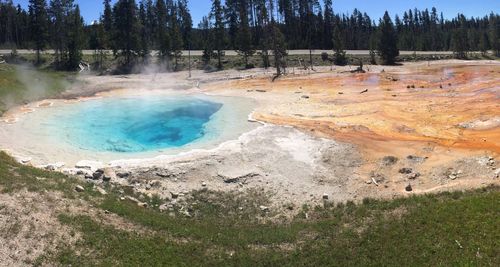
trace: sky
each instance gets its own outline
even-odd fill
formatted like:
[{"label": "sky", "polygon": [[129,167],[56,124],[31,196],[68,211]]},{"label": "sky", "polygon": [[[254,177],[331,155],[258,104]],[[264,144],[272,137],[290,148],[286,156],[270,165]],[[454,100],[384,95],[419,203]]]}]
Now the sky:
[{"label": "sky", "polygon": [[[436,7],[439,11],[444,13],[445,18],[450,18],[455,17],[457,13],[462,13],[469,17],[481,17],[491,12],[500,13],[500,0],[411,0],[333,0],[335,13],[352,13],[353,8],[357,8],[361,11],[367,13],[374,21],[383,16],[386,9],[394,17],[396,13],[402,15],[405,10],[416,8],[421,9]],[[80,5],[81,13],[88,25],[93,21],[98,19],[103,9],[102,0],[74,0]],[[209,13],[211,5],[211,0],[189,0],[189,6],[193,19],[193,26],[196,27],[203,16]],[[12,0],[16,5],[20,4],[26,9],[29,0]]]}]

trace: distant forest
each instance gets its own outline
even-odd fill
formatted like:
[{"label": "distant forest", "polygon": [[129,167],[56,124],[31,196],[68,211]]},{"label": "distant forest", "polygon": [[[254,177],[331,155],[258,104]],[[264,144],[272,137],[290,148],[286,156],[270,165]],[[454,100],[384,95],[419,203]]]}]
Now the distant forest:
[{"label": "distant forest", "polygon": [[269,54],[276,55],[273,64],[278,64],[288,49],[316,49],[335,50],[338,63],[342,63],[343,50],[376,50],[386,63],[392,63],[393,59],[385,58],[381,46],[395,46],[386,51],[389,57],[397,56],[400,50],[436,51],[453,50],[457,57],[465,57],[468,51],[483,51],[492,50],[498,55],[500,51],[500,15],[492,13],[483,17],[469,18],[460,13],[450,21],[434,8],[422,10],[412,9],[392,17],[386,13],[384,17],[376,20],[356,8],[351,14],[337,14],[331,0],[324,0],[322,4],[317,0],[226,0],[223,5],[220,0],[212,0],[212,8],[195,29],[186,0],[142,0],[138,3],[134,0],[119,0],[112,6],[109,0],[104,0],[101,18],[90,25],[84,25],[78,6],[71,0],[30,0],[28,11],[8,0],[0,0],[0,48],[31,48],[37,50],[56,49],[55,62],[66,68],[73,68],[81,58],[81,49],[104,50],[113,50],[126,64],[150,57],[150,50],[159,50],[158,57],[173,66],[183,50],[204,50],[204,60],[219,59],[226,49],[237,50],[245,59],[257,52],[263,55],[263,60],[270,64]]}]

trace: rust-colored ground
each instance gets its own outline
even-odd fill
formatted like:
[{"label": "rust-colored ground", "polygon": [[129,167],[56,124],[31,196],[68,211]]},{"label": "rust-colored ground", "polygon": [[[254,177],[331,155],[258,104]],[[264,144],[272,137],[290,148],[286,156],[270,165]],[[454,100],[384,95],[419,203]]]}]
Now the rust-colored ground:
[{"label": "rust-colored ground", "polygon": [[[466,65],[462,64],[421,65],[394,67],[379,73],[358,73],[316,74],[283,78],[273,83],[269,78],[258,78],[229,82],[228,88],[250,90],[266,90],[272,98],[278,98],[276,105],[270,108],[265,106],[253,115],[256,119],[277,124],[291,125],[350,142],[369,148],[378,146],[380,142],[423,143],[431,143],[445,147],[475,150],[487,150],[500,154],[500,64]],[[286,105],[287,96],[279,96],[294,93],[302,100]],[[460,124],[478,121],[480,125],[465,127]],[[362,93],[366,88],[368,92]]]},{"label": "rust-colored ground", "polygon": [[[350,73],[347,68],[332,70],[324,69],[312,74],[289,75],[274,82],[268,77],[255,77],[248,79],[227,81],[209,85],[207,91],[236,95],[242,95],[255,98],[259,104],[253,116],[257,120],[280,125],[290,125],[324,137],[355,144],[362,153],[366,162],[360,171],[361,176],[369,177],[371,173],[379,171],[393,179],[395,183],[404,183],[395,170],[380,170],[381,158],[391,155],[404,160],[411,155],[428,159],[414,167],[424,175],[420,179],[423,193],[454,185],[458,188],[474,187],[486,180],[475,179],[481,175],[475,175],[475,164],[465,166],[463,162],[475,162],[474,158],[490,156],[498,160],[500,153],[500,62],[490,61],[442,61],[430,63],[412,63],[393,67],[369,66],[366,73]],[[459,181],[436,181],[446,176],[447,169],[463,169],[471,171]],[[401,162],[400,167],[410,164]]]}]

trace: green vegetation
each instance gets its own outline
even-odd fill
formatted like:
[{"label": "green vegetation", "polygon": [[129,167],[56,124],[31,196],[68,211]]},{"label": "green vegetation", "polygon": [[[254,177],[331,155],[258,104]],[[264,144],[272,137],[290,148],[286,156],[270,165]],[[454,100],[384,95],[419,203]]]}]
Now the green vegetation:
[{"label": "green vegetation", "polygon": [[68,85],[73,81],[73,73],[55,72],[47,70],[42,70],[20,65],[0,64],[0,114],[4,112],[9,108],[16,105],[57,95],[66,89]]},{"label": "green vegetation", "polygon": [[152,208],[143,208],[130,201],[119,200],[120,192],[127,189],[107,186],[108,195],[102,196],[95,192],[89,184],[83,193],[76,193],[73,189],[79,181],[61,174],[39,170],[17,164],[4,153],[0,153],[0,183],[1,193],[12,193],[25,188],[31,191],[42,192],[60,191],[66,199],[82,198],[99,209],[115,214],[135,226],[131,228],[120,228],[110,224],[104,224],[89,216],[61,212],[58,217],[60,222],[71,227],[82,238],[73,246],[60,246],[59,252],[47,254],[40,258],[41,263],[53,262],[65,265],[104,266],[160,266],[236,265],[241,266],[272,265],[367,266],[399,266],[403,263],[410,266],[422,266],[451,265],[456,266],[485,265],[494,266],[500,264],[499,241],[500,188],[492,187],[473,191],[417,196],[386,201],[366,199],[358,205],[351,202],[321,207],[303,207],[294,219],[281,219],[274,214],[261,212],[258,206],[266,203],[266,196],[260,193],[234,194],[205,191],[194,192],[188,203],[192,215],[188,218],[180,212],[161,213],[156,207],[162,200],[142,196]]}]

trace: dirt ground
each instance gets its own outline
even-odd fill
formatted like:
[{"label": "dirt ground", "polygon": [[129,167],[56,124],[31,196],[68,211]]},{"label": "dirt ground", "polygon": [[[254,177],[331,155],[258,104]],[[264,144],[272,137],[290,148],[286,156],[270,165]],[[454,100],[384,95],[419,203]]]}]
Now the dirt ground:
[{"label": "dirt ground", "polygon": [[[326,198],[333,201],[360,200],[366,197],[386,198],[455,189],[468,189],[499,183],[497,164],[500,154],[500,63],[496,61],[451,61],[409,63],[399,66],[365,66],[366,73],[352,73],[355,67],[323,67],[312,70],[290,69],[287,75],[272,82],[272,70],[255,69],[246,71],[231,70],[213,73],[193,72],[191,79],[186,72],[168,74],[156,74],[153,70],[140,75],[114,76],[80,76],[84,85],[67,92],[65,98],[91,96],[100,92],[101,97],[141,90],[173,90],[187,92],[202,92],[210,95],[248,97],[256,100],[257,106],[250,118],[264,124],[235,140],[230,140],[213,149],[193,151],[174,156],[162,156],[150,159],[120,160],[109,162],[82,162],[79,167],[65,166],[59,170],[73,174],[83,169],[90,174],[99,167],[111,167],[119,176],[112,178],[114,182],[132,185],[138,191],[150,194],[157,193],[165,198],[203,188],[227,191],[242,191],[257,188],[269,192],[276,207],[286,207],[290,203],[296,205],[308,202],[319,203]],[[4,120],[13,120],[17,112],[6,113]]]}]

